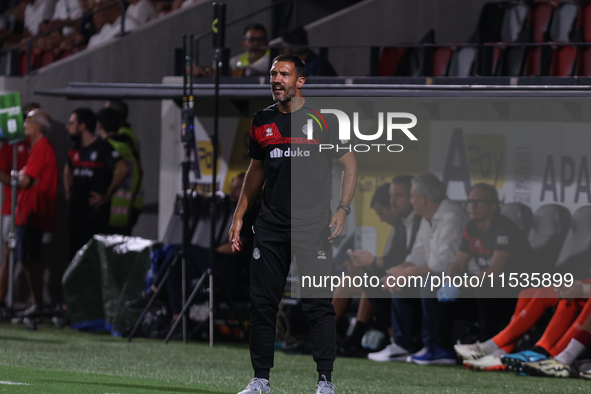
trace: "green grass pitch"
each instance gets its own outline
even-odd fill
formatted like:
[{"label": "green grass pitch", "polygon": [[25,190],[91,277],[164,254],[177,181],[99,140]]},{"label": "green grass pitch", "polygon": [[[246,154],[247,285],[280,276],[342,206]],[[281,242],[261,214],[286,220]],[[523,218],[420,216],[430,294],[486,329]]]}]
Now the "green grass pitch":
[{"label": "green grass pitch", "polygon": [[[37,332],[27,331],[24,327],[1,323],[0,328],[0,393],[55,393],[64,394],[95,393],[99,394],[218,393],[234,394],[243,389],[251,377],[248,347],[243,344],[219,344],[212,348],[203,343],[190,343],[186,345],[175,341],[165,346],[161,341],[138,339],[128,344],[124,339],[103,335],[80,333],[68,328],[58,330],[50,326],[40,325]],[[376,363],[360,359],[337,359],[333,378],[338,394],[397,393],[591,393],[591,380],[521,377],[508,372],[471,372],[459,367],[410,365],[402,363]],[[315,366],[310,356],[288,356],[276,351],[275,366],[271,374],[272,393],[314,393],[316,380]]]}]

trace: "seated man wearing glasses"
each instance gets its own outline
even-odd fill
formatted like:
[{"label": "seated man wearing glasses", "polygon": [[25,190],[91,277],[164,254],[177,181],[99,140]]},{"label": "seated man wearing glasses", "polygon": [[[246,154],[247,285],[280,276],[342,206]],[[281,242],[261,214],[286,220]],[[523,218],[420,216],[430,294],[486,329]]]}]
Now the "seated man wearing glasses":
[{"label": "seated man wearing glasses", "polygon": [[491,290],[489,275],[493,274],[495,278],[503,272],[528,272],[528,265],[531,255],[531,248],[526,236],[516,223],[500,213],[498,193],[495,187],[489,184],[479,183],[472,187],[467,203],[467,209],[471,220],[467,224],[463,233],[459,251],[448,273],[449,277],[467,275],[481,277],[486,274],[487,285],[482,288],[456,287],[452,284],[446,283],[437,293],[439,301],[437,309],[437,345],[446,350],[451,350],[454,344],[453,331],[453,320],[462,309],[466,310],[474,300],[469,298],[475,298],[480,329],[480,340],[487,340],[497,333],[499,324],[507,323],[515,303],[515,298],[490,298],[504,291],[497,280]]},{"label": "seated man wearing glasses", "polygon": [[247,26],[244,30],[244,34],[242,42],[242,46],[245,52],[231,58],[229,62],[230,67],[233,76],[268,76],[270,64],[269,63],[270,52],[267,46],[268,44],[267,32],[264,26],[260,24],[255,23]]}]

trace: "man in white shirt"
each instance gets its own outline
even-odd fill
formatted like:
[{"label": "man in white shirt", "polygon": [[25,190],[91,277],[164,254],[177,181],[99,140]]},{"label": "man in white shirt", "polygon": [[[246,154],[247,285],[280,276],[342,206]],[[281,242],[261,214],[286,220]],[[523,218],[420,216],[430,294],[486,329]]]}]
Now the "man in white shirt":
[{"label": "man in white shirt", "polygon": [[127,9],[125,14],[126,18],[126,24],[129,20],[138,27],[145,24],[156,17],[156,13],[154,7],[149,0],[126,0],[130,3]]},{"label": "man in white shirt", "polygon": [[[423,217],[411,252],[404,263],[388,270],[387,274],[400,280],[400,277],[420,276],[425,277],[428,273],[438,274],[448,271],[454,261],[459,249],[464,228],[469,219],[468,213],[460,205],[448,200],[446,193],[446,185],[430,172],[413,178],[411,190],[411,201],[415,213]],[[447,351],[438,346],[436,340],[437,333],[436,310],[438,301],[435,294],[431,294],[429,286],[425,286],[420,289],[423,312],[422,325],[424,348],[412,356],[412,362],[419,364],[455,364],[455,352]],[[393,291],[401,290],[396,287]],[[391,284],[395,283],[390,279]]]},{"label": "man in white shirt", "polygon": [[25,31],[25,35],[34,36],[39,32],[39,25],[45,21],[51,20],[55,7],[55,0],[34,0],[28,4],[25,10],[24,21],[25,28],[29,35]]},{"label": "man in white shirt", "polygon": [[[118,4],[115,4],[93,15],[95,26],[98,31],[98,33],[90,37],[87,48],[91,48],[117,37],[121,32],[121,25],[122,21],[121,14],[121,10]],[[137,27],[133,20],[129,20],[125,19],[125,32],[133,31]],[[110,0],[95,0],[94,10],[95,11],[109,3],[110,3]]]}]

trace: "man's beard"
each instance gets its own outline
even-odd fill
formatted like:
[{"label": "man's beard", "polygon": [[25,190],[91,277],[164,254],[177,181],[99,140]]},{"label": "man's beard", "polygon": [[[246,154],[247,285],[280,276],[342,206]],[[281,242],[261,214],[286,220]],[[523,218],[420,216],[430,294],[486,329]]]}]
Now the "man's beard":
[{"label": "man's beard", "polygon": [[74,135],[70,135],[70,140],[75,143],[77,143],[81,141],[81,134],[76,134]]},{"label": "man's beard", "polygon": [[287,88],[286,86],[284,92],[285,92],[284,96],[285,98],[284,99],[280,99],[278,98],[274,95],[272,95],[275,102],[278,102],[284,104],[290,101],[296,94],[296,90],[295,86],[294,86]]}]

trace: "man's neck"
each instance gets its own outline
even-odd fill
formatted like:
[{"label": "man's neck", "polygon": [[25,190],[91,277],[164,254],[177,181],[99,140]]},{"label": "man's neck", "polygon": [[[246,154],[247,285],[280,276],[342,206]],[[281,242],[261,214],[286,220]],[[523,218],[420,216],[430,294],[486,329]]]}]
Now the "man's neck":
[{"label": "man's neck", "polygon": [[483,232],[487,232],[489,229],[491,225],[492,221],[492,214],[491,216],[475,221],[475,223],[479,229]]},{"label": "man's neck", "polygon": [[40,133],[41,134],[35,134],[34,136],[30,136],[29,139],[29,140],[31,147],[33,146],[44,137],[44,135]]},{"label": "man's neck", "polygon": [[432,220],[439,207],[442,204],[440,203],[437,204],[431,203],[427,209],[426,211],[427,211],[424,216],[428,221]]},{"label": "man's neck", "polygon": [[87,131],[83,131],[81,137],[81,143],[82,147],[86,147],[90,145],[95,141],[97,137],[93,134]]},{"label": "man's neck", "polygon": [[406,221],[408,218],[413,212],[412,208],[411,210],[410,210],[406,213],[402,214],[401,217],[402,221]]},{"label": "man's neck", "polygon": [[278,110],[282,113],[290,113],[294,112],[298,110],[304,105],[305,101],[305,99],[300,95],[301,96],[296,96],[289,100],[285,102],[279,102],[278,105]]}]

